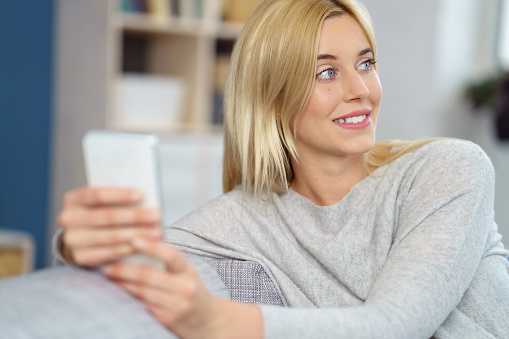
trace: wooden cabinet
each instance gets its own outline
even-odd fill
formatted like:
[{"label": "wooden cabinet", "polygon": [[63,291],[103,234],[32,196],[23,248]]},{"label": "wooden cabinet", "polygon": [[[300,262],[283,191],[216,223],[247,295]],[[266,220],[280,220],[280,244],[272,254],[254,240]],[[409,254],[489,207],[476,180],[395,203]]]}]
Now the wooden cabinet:
[{"label": "wooden cabinet", "polygon": [[4,229],[0,227],[0,279],[3,279],[30,272],[33,268],[34,256],[34,241],[32,237],[29,233]]}]

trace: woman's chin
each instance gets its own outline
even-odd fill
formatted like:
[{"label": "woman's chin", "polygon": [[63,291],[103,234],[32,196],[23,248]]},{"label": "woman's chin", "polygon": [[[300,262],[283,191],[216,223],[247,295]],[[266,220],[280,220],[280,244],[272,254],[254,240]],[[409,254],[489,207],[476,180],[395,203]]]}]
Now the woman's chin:
[{"label": "woman's chin", "polygon": [[373,147],[375,143],[375,139],[373,135],[372,137],[367,137],[356,140],[352,140],[352,142],[344,150],[346,154],[355,155],[360,155],[369,152]]}]

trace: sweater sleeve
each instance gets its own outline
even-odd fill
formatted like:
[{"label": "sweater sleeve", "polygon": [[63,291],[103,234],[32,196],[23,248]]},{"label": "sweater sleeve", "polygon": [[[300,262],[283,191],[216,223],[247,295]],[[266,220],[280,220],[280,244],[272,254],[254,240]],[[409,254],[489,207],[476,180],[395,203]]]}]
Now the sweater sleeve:
[{"label": "sweater sleeve", "polygon": [[52,261],[52,265],[55,266],[72,266],[64,259],[62,251],[62,240],[63,232],[61,228],[58,228],[54,235],[53,235],[51,243]]},{"label": "sweater sleeve", "polygon": [[392,247],[385,264],[373,285],[363,305],[358,307],[321,309],[283,309],[272,307],[262,307],[263,311],[267,338],[428,338],[434,333],[460,301],[471,281],[481,260],[490,231],[494,223],[493,203],[494,197],[494,172],[490,161],[480,148],[468,142],[440,142],[438,146],[428,147],[414,152],[414,164],[406,173],[400,188],[400,202],[397,226]]}]

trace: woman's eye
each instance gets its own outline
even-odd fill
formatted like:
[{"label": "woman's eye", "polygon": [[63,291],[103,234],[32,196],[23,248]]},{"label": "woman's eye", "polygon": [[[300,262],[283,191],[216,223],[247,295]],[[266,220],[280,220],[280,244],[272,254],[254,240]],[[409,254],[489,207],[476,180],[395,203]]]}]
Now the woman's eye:
[{"label": "woman's eye", "polygon": [[333,68],[329,68],[327,69],[322,71],[317,74],[317,78],[321,80],[329,80],[335,77],[336,73],[336,70]]},{"label": "woman's eye", "polygon": [[361,70],[369,70],[373,69],[371,67],[375,62],[375,61],[370,59],[365,61],[361,64],[359,65],[358,69]]}]

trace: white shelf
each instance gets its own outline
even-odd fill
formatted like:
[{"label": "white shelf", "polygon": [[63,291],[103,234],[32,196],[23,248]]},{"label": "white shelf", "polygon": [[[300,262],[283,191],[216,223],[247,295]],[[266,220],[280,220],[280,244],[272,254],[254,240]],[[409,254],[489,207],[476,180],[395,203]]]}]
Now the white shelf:
[{"label": "white shelf", "polygon": [[169,18],[162,22],[144,14],[118,14],[114,20],[114,24],[117,29],[121,29],[133,32],[158,34],[179,35],[200,36],[212,38],[227,39],[235,39],[241,32],[243,23],[202,20],[191,18]]}]

